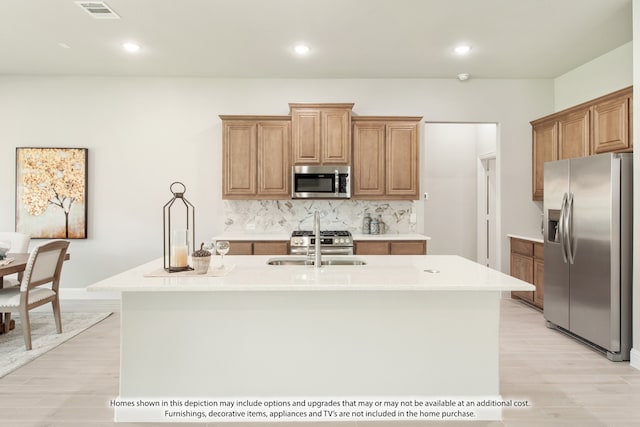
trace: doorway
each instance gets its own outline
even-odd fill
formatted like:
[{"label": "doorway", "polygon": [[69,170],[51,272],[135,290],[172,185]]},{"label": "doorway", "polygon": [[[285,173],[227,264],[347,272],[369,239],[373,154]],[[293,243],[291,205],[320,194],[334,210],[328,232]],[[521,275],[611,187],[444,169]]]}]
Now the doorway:
[{"label": "doorway", "polygon": [[424,132],[424,146],[422,162],[424,172],[422,184],[423,194],[424,234],[430,237],[428,254],[449,254],[458,255],[494,268],[499,268],[499,251],[497,235],[499,226],[498,217],[499,188],[497,184],[499,175],[499,157],[497,147],[497,123],[425,123]]}]

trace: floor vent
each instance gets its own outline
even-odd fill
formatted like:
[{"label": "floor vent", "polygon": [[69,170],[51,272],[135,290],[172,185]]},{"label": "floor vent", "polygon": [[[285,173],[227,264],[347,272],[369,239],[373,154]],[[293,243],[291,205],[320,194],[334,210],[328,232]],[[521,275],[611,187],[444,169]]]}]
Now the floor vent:
[{"label": "floor vent", "polygon": [[84,10],[95,19],[121,19],[105,2],[99,1],[76,1],[75,3]]}]

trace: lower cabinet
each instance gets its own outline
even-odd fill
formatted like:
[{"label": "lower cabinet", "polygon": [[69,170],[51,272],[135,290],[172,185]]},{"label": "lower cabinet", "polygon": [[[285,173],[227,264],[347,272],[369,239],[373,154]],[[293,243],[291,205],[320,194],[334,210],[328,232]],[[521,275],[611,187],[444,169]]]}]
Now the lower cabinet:
[{"label": "lower cabinet", "polygon": [[535,291],[517,291],[512,292],[512,298],[517,298],[543,309],[544,303],[544,245],[541,243],[511,237],[511,251],[510,272],[511,276],[532,284],[536,287]]},{"label": "lower cabinet", "polygon": [[285,255],[289,254],[289,241],[230,241],[230,246],[229,255]]},{"label": "lower cabinet", "polygon": [[424,255],[427,253],[426,240],[412,240],[406,241],[392,240],[388,241],[384,240],[376,240],[372,241],[354,241],[354,255]]}]

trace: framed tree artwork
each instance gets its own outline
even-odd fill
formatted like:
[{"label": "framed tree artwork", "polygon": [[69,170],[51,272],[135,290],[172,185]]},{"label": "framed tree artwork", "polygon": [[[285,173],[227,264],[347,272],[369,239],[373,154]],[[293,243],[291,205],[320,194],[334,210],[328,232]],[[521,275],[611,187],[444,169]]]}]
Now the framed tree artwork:
[{"label": "framed tree artwork", "polygon": [[16,231],[27,234],[34,238],[86,239],[87,235],[87,156],[88,150],[84,148],[42,148],[20,147],[16,149]]}]

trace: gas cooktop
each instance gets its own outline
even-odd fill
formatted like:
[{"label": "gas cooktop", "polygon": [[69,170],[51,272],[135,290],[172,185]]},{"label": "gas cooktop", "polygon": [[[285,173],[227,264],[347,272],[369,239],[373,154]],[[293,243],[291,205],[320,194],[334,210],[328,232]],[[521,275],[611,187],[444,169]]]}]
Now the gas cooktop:
[{"label": "gas cooktop", "polygon": [[[348,231],[323,230],[322,230],[320,235],[323,237],[351,237],[351,233]],[[292,237],[307,236],[312,236],[314,235],[313,231],[309,230],[294,230],[292,233]]]}]

